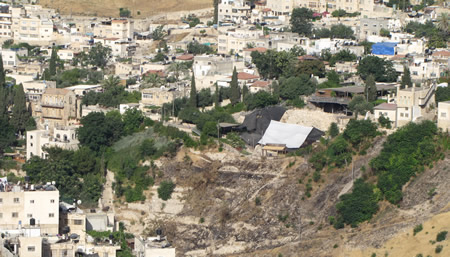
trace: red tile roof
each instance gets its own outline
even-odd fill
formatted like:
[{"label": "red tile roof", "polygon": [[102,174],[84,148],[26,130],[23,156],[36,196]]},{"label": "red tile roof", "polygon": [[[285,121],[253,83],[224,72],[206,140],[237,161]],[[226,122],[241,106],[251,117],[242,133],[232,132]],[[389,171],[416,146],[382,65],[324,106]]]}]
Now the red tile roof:
[{"label": "red tile roof", "polygon": [[237,74],[238,80],[248,80],[257,79],[260,77],[249,73],[244,72],[240,72]]},{"label": "red tile roof", "polygon": [[160,77],[165,77],[165,73],[161,70],[147,70],[149,71],[145,72],[144,76],[147,75],[152,74],[156,74]]},{"label": "red tile roof", "polygon": [[272,10],[269,8],[265,8],[261,11],[264,12],[269,12]]},{"label": "red tile roof", "polygon": [[310,55],[302,55],[304,56],[300,56],[299,55],[298,60],[302,61],[307,60],[318,60],[318,58],[314,56]]},{"label": "red tile roof", "polygon": [[267,48],[261,47],[257,47],[253,48],[248,48],[243,51],[247,51],[251,52],[256,51],[262,53],[266,52],[267,50]]},{"label": "red tile roof", "polygon": [[450,57],[450,51],[444,51],[446,50],[442,51],[433,52],[432,56],[437,56],[442,57],[446,56],[444,57]]},{"label": "red tile roof", "polygon": [[263,81],[259,80],[255,82],[250,86],[253,87],[258,87],[263,88],[267,87],[270,83],[269,81]]},{"label": "red tile roof", "polygon": [[396,104],[382,103],[374,107],[374,109],[383,110],[395,110],[397,109],[397,105]]},{"label": "red tile roof", "polygon": [[186,54],[178,56],[175,58],[178,60],[191,60],[195,57],[194,56],[193,54]]}]

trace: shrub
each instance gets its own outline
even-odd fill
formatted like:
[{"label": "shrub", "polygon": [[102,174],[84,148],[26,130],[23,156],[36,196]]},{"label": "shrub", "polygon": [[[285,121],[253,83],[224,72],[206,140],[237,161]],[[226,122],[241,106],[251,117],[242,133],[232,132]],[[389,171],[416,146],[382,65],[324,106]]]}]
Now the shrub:
[{"label": "shrub", "polygon": [[442,251],[443,247],[442,245],[437,245],[435,249],[435,253],[440,253]]},{"label": "shrub", "polygon": [[255,204],[256,206],[260,206],[261,204],[261,199],[258,197],[256,197],[255,200]]},{"label": "shrub", "polygon": [[413,234],[414,236],[418,233],[423,230],[423,228],[422,224],[418,224],[420,225],[415,226],[413,230]]},{"label": "shrub", "polygon": [[332,138],[336,137],[339,133],[339,129],[337,123],[333,122],[334,123],[331,123],[329,130],[328,129],[329,134]]},{"label": "shrub", "polygon": [[438,233],[436,239],[437,242],[440,242],[445,240],[448,232],[446,231],[442,231]]},{"label": "shrub", "polygon": [[171,194],[173,193],[175,186],[175,185],[172,181],[168,180],[170,181],[162,181],[160,185],[157,190],[159,198],[165,201],[171,198]]}]

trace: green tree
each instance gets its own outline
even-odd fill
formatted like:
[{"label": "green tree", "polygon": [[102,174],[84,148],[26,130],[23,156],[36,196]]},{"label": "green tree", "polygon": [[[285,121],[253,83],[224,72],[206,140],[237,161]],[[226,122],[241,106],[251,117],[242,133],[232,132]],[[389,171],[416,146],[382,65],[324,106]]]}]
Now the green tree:
[{"label": "green tree", "polygon": [[140,151],[141,156],[146,157],[152,156],[157,152],[157,148],[156,147],[153,139],[145,139],[141,144],[139,148],[139,153]]},{"label": "green tree", "polygon": [[26,104],[26,99],[24,91],[22,84],[20,84],[15,87],[14,101],[14,105],[12,109],[12,116],[10,121],[13,126],[18,133],[23,133],[25,130],[28,121],[30,117]]},{"label": "green tree", "polygon": [[297,98],[302,95],[308,95],[312,94],[315,90],[316,85],[307,74],[303,74],[296,77],[291,77],[286,79],[284,78],[280,80],[280,97],[283,99],[288,100],[286,99],[292,100]]},{"label": "green tree", "polygon": [[187,46],[187,52],[195,55],[202,54],[210,54],[214,53],[214,50],[209,46],[202,44],[201,44],[197,41],[193,42],[190,42]]},{"label": "green tree", "polygon": [[312,25],[311,21],[313,18],[313,11],[307,8],[302,7],[304,8],[294,8],[292,12],[290,22],[292,31],[301,35],[308,36],[311,34],[312,30]]},{"label": "green tree", "polygon": [[217,83],[215,83],[214,101],[214,105],[216,108],[220,106],[220,91]]},{"label": "green tree", "polygon": [[401,79],[401,87],[402,89],[406,87],[406,86],[410,87],[412,86],[412,82],[411,77],[410,70],[405,64],[404,68],[403,75]]},{"label": "green tree", "polygon": [[106,89],[112,88],[116,87],[120,85],[120,78],[116,76],[110,75],[108,78],[103,80],[102,82],[102,86]]},{"label": "green tree", "polygon": [[0,117],[0,154],[3,154],[5,149],[6,148],[12,144],[15,140],[14,128],[10,125],[6,117]]},{"label": "green tree", "polygon": [[250,94],[245,98],[245,102],[248,110],[252,110],[258,108],[265,108],[263,107],[274,105],[278,103],[277,99],[272,95],[269,93],[265,91],[258,91],[258,92],[254,94]]},{"label": "green tree", "polygon": [[3,65],[3,60],[1,54],[0,57],[0,87],[4,87],[4,85],[6,81],[6,75]]},{"label": "green tree", "polygon": [[160,184],[160,185],[157,190],[159,198],[165,201],[171,198],[171,196],[175,188],[175,184],[171,181],[170,180],[168,181],[162,181]]},{"label": "green tree", "polygon": [[372,74],[377,82],[395,82],[397,79],[397,74],[393,66],[392,61],[382,59],[376,56],[367,56],[361,60],[359,64],[357,69],[359,74],[363,80],[366,80],[368,75]]},{"label": "green tree", "polygon": [[321,77],[321,78],[325,76],[326,72],[324,63],[320,60],[303,60],[305,61],[300,61],[297,65],[296,69],[296,73],[297,75],[304,74],[317,76]]},{"label": "green tree", "polygon": [[347,14],[345,10],[341,9],[340,9],[333,11],[332,14],[333,17],[343,17]]},{"label": "green tree", "polygon": [[139,129],[143,122],[144,121],[144,117],[141,111],[135,108],[129,108],[122,116],[122,118],[124,126],[124,131],[125,135],[130,135],[134,133],[139,131]]},{"label": "green tree", "polygon": [[185,63],[177,62],[173,62],[173,63],[169,65],[168,70],[169,72],[173,72],[174,78],[175,76],[176,81],[180,81],[179,80],[180,75],[181,75],[187,71],[187,69],[186,65],[183,64]]},{"label": "green tree", "polygon": [[373,104],[369,102],[367,102],[364,96],[359,95],[354,97],[353,97],[348,106],[349,110],[351,110],[355,115],[355,117],[358,117],[358,114],[364,115],[369,111],[373,112]]},{"label": "green tree", "polygon": [[152,33],[152,39],[155,40],[160,40],[164,39],[164,38],[166,35],[166,33],[164,29],[164,25],[160,25],[154,29]]},{"label": "green tree", "polygon": [[95,152],[97,152],[102,149],[108,146],[111,146],[113,142],[117,141],[123,134],[123,125],[122,121],[120,117],[120,113],[116,112],[108,112],[108,118],[106,118],[105,114],[98,112],[89,113],[89,114],[81,119],[81,123],[83,126],[78,129],[78,137],[81,145],[88,147]]},{"label": "green tree", "polygon": [[207,106],[211,106],[213,103],[213,97],[211,93],[211,89],[209,88],[203,88],[198,94],[197,98],[198,100],[198,107],[202,107],[203,108]]},{"label": "green tree", "polygon": [[220,1],[218,0],[213,0],[214,12],[213,22],[214,24],[218,24],[218,6]]},{"label": "green tree", "polygon": [[356,148],[365,140],[373,138],[377,135],[377,125],[369,120],[359,120],[351,119],[347,125],[346,128],[343,133],[343,137],[348,141]]},{"label": "green tree", "polygon": [[368,183],[366,183],[361,179],[357,179],[354,183],[352,193],[342,195],[340,198],[340,202],[335,206],[339,214],[338,220],[342,220],[345,224],[351,224],[352,226],[356,226],[360,223],[371,219],[374,214],[378,211],[378,203],[376,195],[374,192],[374,187]]},{"label": "green tree", "polygon": [[7,121],[9,118],[7,113],[8,103],[8,91],[6,87],[2,84],[0,86],[0,119],[5,118]]},{"label": "green tree", "polygon": [[252,60],[256,66],[260,75],[264,78],[269,79],[279,78],[279,77],[283,76],[287,77],[292,76],[294,69],[295,65],[298,61],[297,60],[298,54],[302,54],[304,52],[297,48],[295,48],[288,52],[286,51],[277,51],[270,49],[264,53],[261,53],[257,51],[253,51],[251,54]]},{"label": "green tree", "polygon": [[193,73],[191,81],[191,86],[189,102],[189,106],[195,108],[197,108],[198,104],[198,98],[196,89],[195,80],[195,76]]},{"label": "green tree", "polygon": [[435,94],[435,101],[437,102],[450,101],[450,87],[438,87]]},{"label": "green tree", "polygon": [[119,8],[119,16],[122,17],[131,17],[131,11],[126,8]]},{"label": "green tree", "polygon": [[231,98],[230,96],[231,104],[234,105],[235,105],[240,102],[241,98],[240,93],[240,88],[238,82],[237,71],[235,66],[234,68],[231,81],[230,83],[231,93]]},{"label": "green tree", "polygon": [[112,51],[111,48],[104,46],[100,43],[96,43],[90,50],[88,56],[89,63],[94,66],[100,67],[101,69],[105,68],[109,61],[110,60]]},{"label": "green tree", "polygon": [[442,31],[446,33],[449,32],[449,22],[448,13],[441,13],[441,14],[438,18],[438,28]]},{"label": "green tree", "polygon": [[328,132],[329,134],[332,138],[336,137],[339,133],[339,129],[337,123],[333,122],[330,125]]},{"label": "green tree", "polygon": [[57,71],[56,69],[57,67],[57,63],[58,59],[57,50],[59,50],[55,47],[53,47],[52,50],[51,56],[49,64],[49,72],[50,76],[55,76]]},{"label": "green tree", "polygon": [[364,46],[364,54],[367,55],[371,53],[372,46],[374,43],[367,41],[362,41],[364,42],[360,42],[359,45]]},{"label": "green tree", "polygon": [[144,87],[144,88],[153,87],[159,87],[165,84],[165,82],[158,74],[154,73],[149,73],[151,74],[146,75],[144,79],[145,82]]},{"label": "green tree", "polygon": [[373,75],[369,75],[366,80],[365,82],[365,86],[364,93],[366,97],[366,101],[371,102],[375,101],[377,98],[377,90],[375,81]]},{"label": "green tree", "polygon": [[390,37],[391,35],[389,30],[384,28],[381,28],[380,31],[380,36],[385,37]]},{"label": "green tree", "polygon": [[343,24],[339,24],[335,25],[332,25],[330,31],[332,39],[333,38],[338,38],[353,39],[355,38],[354,33],[351,27],[347,26]]}]

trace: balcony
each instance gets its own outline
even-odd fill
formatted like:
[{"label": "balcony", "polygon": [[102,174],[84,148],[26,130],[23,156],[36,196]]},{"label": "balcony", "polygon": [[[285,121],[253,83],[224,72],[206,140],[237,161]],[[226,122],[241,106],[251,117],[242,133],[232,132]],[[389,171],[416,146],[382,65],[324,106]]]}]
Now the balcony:
[{"label": "balcony", "polygon": [[62,103],[55,103],[43,102],[45,103],[41,103],[42,108],[43,107],[54,108],[58,108],[62,109],[64,108],[64,104]]}]

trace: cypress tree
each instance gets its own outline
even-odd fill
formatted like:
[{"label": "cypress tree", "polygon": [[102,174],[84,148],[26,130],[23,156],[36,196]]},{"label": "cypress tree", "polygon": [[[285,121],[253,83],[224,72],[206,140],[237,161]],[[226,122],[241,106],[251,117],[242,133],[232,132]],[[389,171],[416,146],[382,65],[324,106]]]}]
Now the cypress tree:
[{"label": "cypress tree", "polygon": [[369,102],[371,102],[376,100],[377,98],[377,90],[375,80],[373,75],[369,75],[366,80],[365,91],[364,89],[365,99]]},{"label": "cypress tree", "polygon": [[2,86],[3,87],[6,81],[6,76],[5,71],[3,65],[3,61],[1,53],[0,55],[0,86]]},{"label": "cypress tree", "polygon": [[0,85],[0,119],[5,118],[5,119],[9,118],[7,116],[8,98],[8,92],[4,85]]},{"label": "cypress tree", "polygon": [[56,75],[56,67],[57,55],[57,51],[56,47],[53,47],[49,65],[49,74],[52,76]]},{"label": "cypress tree", "polygon": [[411,76],[409,68],[405,65],[403,75],[401,81],[401,87],[402,89],[406,87],[407,84],[410,88],[412,85],[412,83]]},{"label": "cypress tree", "polygon": [[189,106],[192,107],[197,108],[198,99],[196,98],[198,97],[197,94],[195,82],[195,76],[193,73],[191,84],[191,88],[189,102]]},{"label": "cypress tree", "polygon": [[231,90],[230,95],[231,104],[234,105],[240,102],[240,87],[239,89],[237,74],[236,67],[234,67],[232,78],[230,85]]},{"label": "cypress tree", "polygon": [[27,106],[26,105],[26,100],[24,90],[22,84],[19,84],[16,89],[15,91],[14,100],[14,105],[12,109],[11,125],[13,126],[16,131],[16,132],[23,133],[25,130],[28,121],[30,117]]},{"label": "cypress tree", "polygon": [[215,83],[215,88],[214,101],[214,105],[215,107],[219,107],[220,105],[220,91],[217,83]]},{"label": "cypress tree", "polygon": [[242,100],[246,99],[245,98],[248,94],[249,93],[249,89],[246,84],[244,84],[242,90]]},{"label": "cypress tree", "polygon": [[214,10],[214,15],[213,22],[214,24],[218,24],[218,10],[219,0],[213,0]]}]

